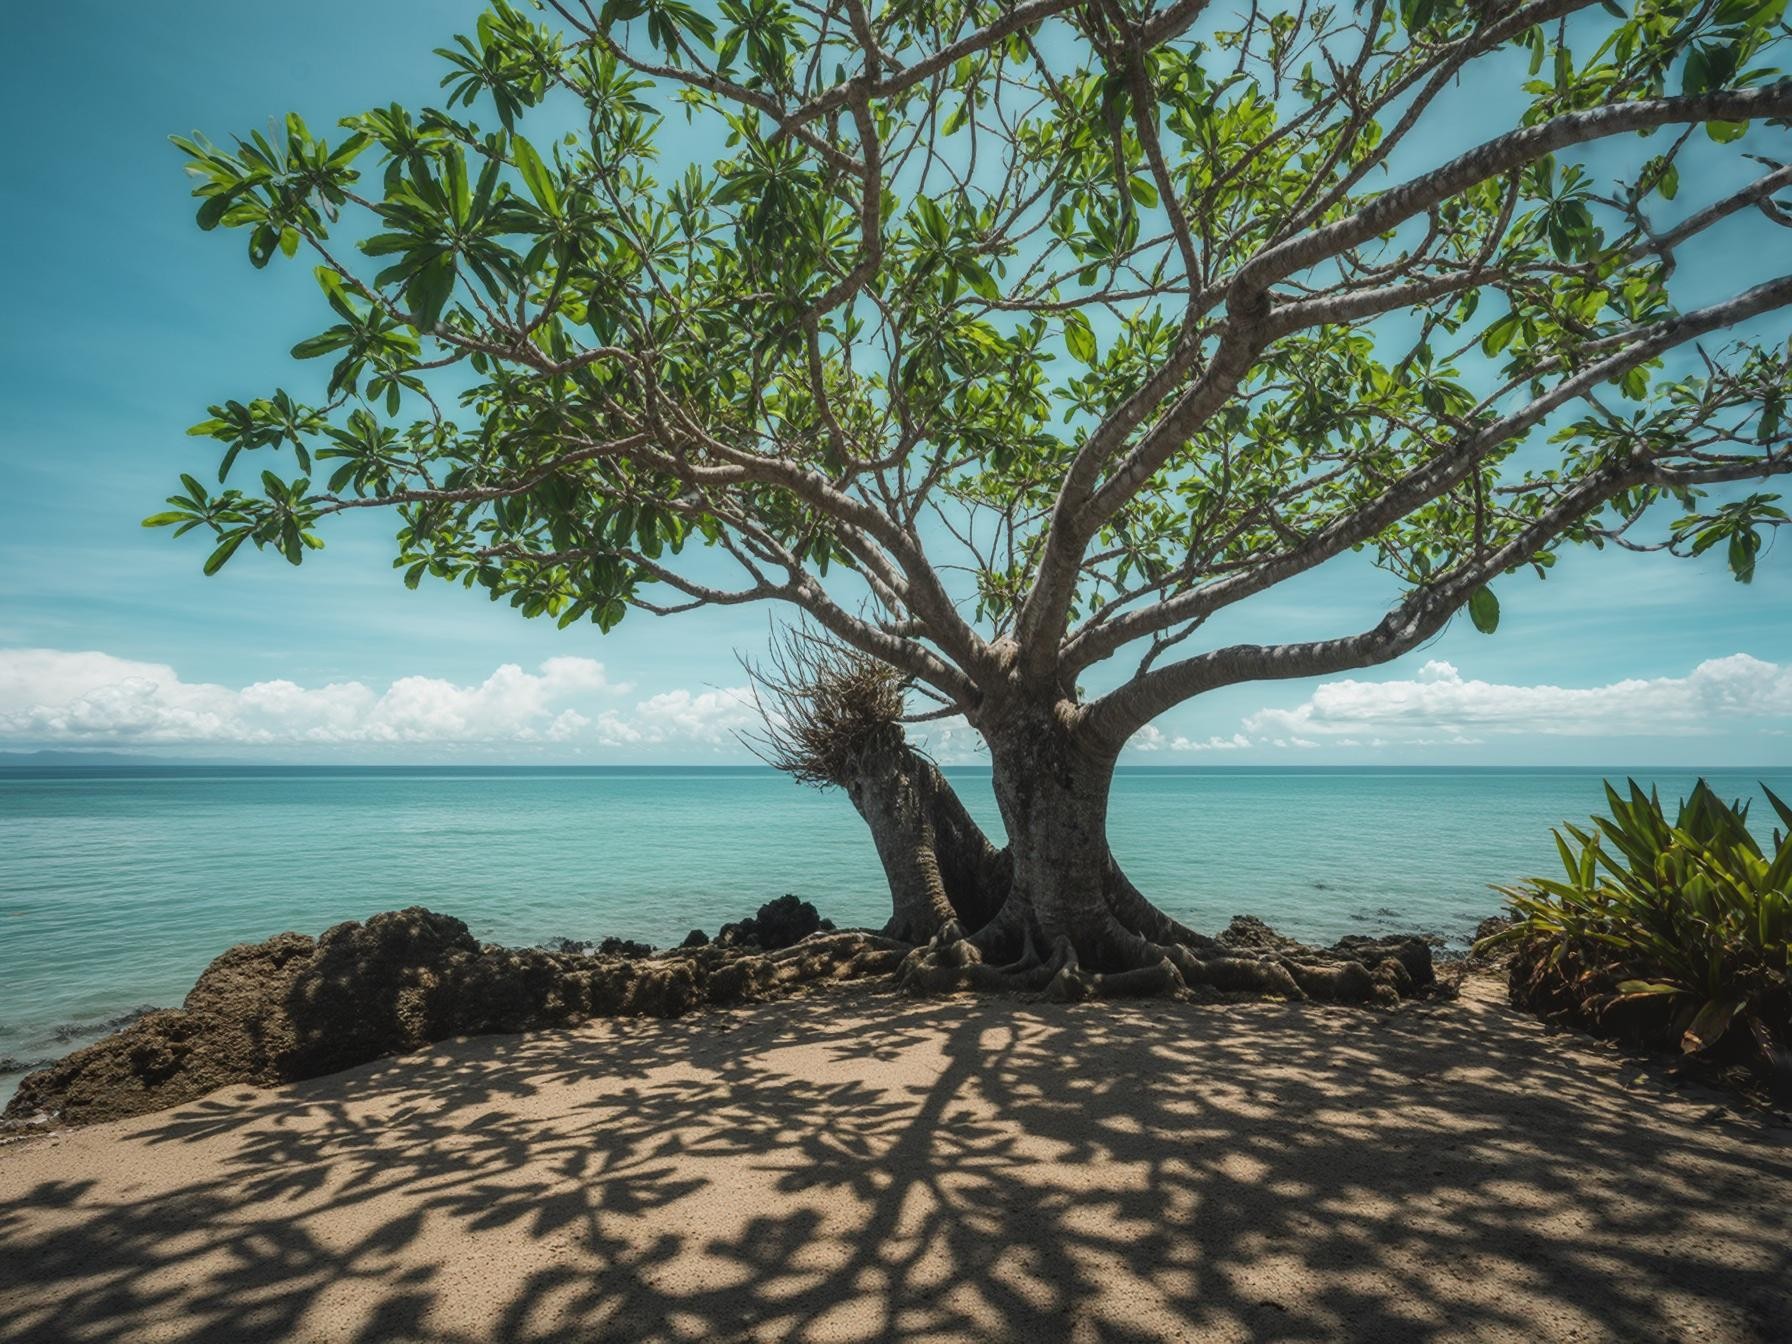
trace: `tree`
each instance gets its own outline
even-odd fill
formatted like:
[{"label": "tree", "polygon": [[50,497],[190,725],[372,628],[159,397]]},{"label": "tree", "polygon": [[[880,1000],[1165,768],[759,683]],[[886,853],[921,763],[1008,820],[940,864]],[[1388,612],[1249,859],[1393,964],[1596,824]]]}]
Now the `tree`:
[{"label": "tree", "polygon": [[[1211,984],[1360,997],[1364,967],[1241,959],[1163,914],[1120,873],[1104,832],[1112,766],[1128,738],[1179,702],[1239,682],[1334,673],[1396,659],[1462,611],[1491,633],[1501,576],[1546,571],[1568,543],[1700,553],[1721,545],[1745,582],[1765,534],[1786,520],[1772,496],[1735,485],[1789,471],[1786,348],[1727,334],[1780,322],[1792,296],[1783,261],[1792,87],[1765,64],[1787,35],[1778,0],[1370,0],[1354,8],[1256,0],[1241,17],[1205,1],[715,0],[560,1],[531,13],[499,0],[443,56],[446,107],[352,115],[330,142],[290,115],[281,134],[178,141],[198,179],[199,225],[246,230],[251,263],[307,253],[334,321],[292,353],[329,362],[321,403],[274,395],[219,405],[193,431],[223,445],[217,494],[194,477],[149,524],[211,532],[210,573],[249,542],[300,563],[322,519],[360,509],[394,510],[404,581],[451,580],[565,624],[744,602],[782,603],[805,623],[764,678],[798,773],[847,786],[876,834],[898,904],[891,932],[930,944],[910,966],[920,984],[1049,983],[1066,994]],[[1388,572],[1400,595],[1371,628],[1307,642],[1200,646],[1204,621],[1352,551]],[[993,848],[897,720],[961,714],[986,741],[1009,846]],[[1730,294],[1677,303],[1676,258],[1744,224],[1780,243],[1736,250],[1759,274]],[[227,485],[241,453],[290,452],[298,474],[264,471],[259,494]],[[1689,165],[1701,200],[1676,199]]]}]

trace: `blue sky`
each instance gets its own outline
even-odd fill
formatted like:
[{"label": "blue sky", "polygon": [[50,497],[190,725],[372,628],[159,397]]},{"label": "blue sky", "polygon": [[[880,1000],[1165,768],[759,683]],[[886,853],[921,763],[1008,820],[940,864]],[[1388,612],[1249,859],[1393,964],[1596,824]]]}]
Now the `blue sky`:
[{"label": "blue sky", "polygon": [[[251,270],[238,237],[198,231],[171,133],[247,131],[292,108],[318,128],[374,104],[439,102],[440,62],[430,54],[478,10],[460,2],[128,5],[75,2],[15,9],[9,19],[10,75],[0,89],[8,126],[7,292],[0,364],[0,514],[0,749],[85,746],[199,756],[364,760],[741,760],[730,730],[746,720],[735,654],[763,647],[770,613],[741,607],[664,620],[633,616],[608,638],[586,625],[561,632],[453,588],[404,589],[390,565],[386,526],[368,517],[332,531],[329,548],[297,572],[271,557],[246,556],[209,581],[198,573],[204,549],[137,527],[187,469],[208,476],[209,446],[183,435],[210,402],[303,383],[284,351],[323,323],[308,266]],[[1482,637],[1462,618],[1422,652],[1352,678],[1235,688],[1174,710],[1131,758],[1140,763],[1484,763],[1785,765],[1792,750],[1792,552],[1783,544],[1767,555],[1752,586],[1734,584],[1719,563],[1593,552],[1567,555],[1547,583],[1507,580],[1499,635]],[[1215,639],[1300,639],[1347,632],[1374,618],[1391,594],[1383,577],[1350,559],[1215,623]],[[1715,249],[1693,260],[1699,291],[1743,276],[1743,249]],[[936,743],[944,754],[964,752],[963,737]]]}]

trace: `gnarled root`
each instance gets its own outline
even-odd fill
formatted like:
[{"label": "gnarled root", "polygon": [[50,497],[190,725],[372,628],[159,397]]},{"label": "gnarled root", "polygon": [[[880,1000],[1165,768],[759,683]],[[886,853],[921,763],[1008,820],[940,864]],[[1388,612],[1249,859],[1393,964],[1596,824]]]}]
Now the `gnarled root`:
[{"label": "gnarled root", "polygon": [[897,973],[899,983],[916,994],[938,994],[972,990],[1036,993],[1055,1000],[1136,997],[1227,999],[1260,997],[1388,1006],[1426,990],[1434,981],[1429,948],[1421,939],[1348,938],[1329,949],[1307,947],[1279,937],[1258,921],[1242,919],[1217,940],[1194,932],[1157,909],[1112,865],[1104,897],[1106,909],[1095,930],[1076,940],[1063,934],[1047,939],[1017,892],[989,924],[971,934],[952,921],[903,959]]},{"label": "gnarled root", "polygon": [[757,955],[732,954],[705,948],[665,963],[665,973],[677,976],[681,962],[691,968],[703,1000],[715,1005],[775,997],[804,984],[842,981],[894,973],[912,949],[908,943],[869,932],[845,931],[812,935],[786,949]]}]

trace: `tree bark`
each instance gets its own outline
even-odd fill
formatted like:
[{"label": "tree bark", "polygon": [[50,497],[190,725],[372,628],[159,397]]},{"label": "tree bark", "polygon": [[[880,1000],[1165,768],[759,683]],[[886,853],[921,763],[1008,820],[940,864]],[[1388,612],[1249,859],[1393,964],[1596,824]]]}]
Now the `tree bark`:
[{"label": "tree bark", "polygon": [[892,914],[883,935],[916,944],[927,943],[951,923],[968,932],[985,927],[1006,899],[1010,876],[1007,851],[996,848],[970,815],[937,766],[910,746],[899,727],[893,725],[873,744],[855,754],[844,788],[870,830],[891,891]]},{"label": "tree bark", "polygon": [[[1390,1004],[1432,982],[1430,951],[1420,939],[1348,940],[1331,949],[1307,948],[1267,933],[1246,946],[1201,935],[1160,910],[1129,881],[1111,854],[1105,826],[1116,755],[1077,733],[1072,714],[1035,708],[980,724],[991,753],[993,786],[1009,837],[1004,887],[976,884],[978,896],[995,904],[978,920],[938,918],[944,907],[930,896],[933,934],[904,964],[900,976],[918,992],[988,989],[1039,991],[1056,998],[1153,995],[1216,997],[1244,995]],[[922,789],[907,784],[899,792],[926,800],[929,815],[945,815],[958,802],[935,770]],[[898,915],[913,904],[892,882]]]}]

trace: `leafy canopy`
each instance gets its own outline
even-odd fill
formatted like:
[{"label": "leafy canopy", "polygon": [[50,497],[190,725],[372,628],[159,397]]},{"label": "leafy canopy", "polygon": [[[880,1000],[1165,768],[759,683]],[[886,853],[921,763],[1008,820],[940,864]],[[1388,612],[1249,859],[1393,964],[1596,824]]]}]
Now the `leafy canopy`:
[{"label": "leafy canopy", "polygon": [[[1788,470],[1788,350],[1779,341],[1687,345],[1785,309],[1792,280],[1767,268],[1732,296],[1692,309],[1675,303],[1676,256],[1730,220],[1783,238],[1791,86],[1770,65],[1786,36],[1782,0],[1406,0],[1343,5],[1104,1],[624,0],[529,9],[500,0],[443,50],[442,107],[371,109],[321,137],[297,116],[224,144],[184,137],[202,227],[241,230],[254,266],[303,255],[316,270],[326,325],[291,350],[311,391],[221,402],[191,432],[218,444],[217,490],[191,474],[152,524],[210,533],[209,574],[250,542],[299,564],[333,514],[390,508],[404,581],[452,580],[565,624],[749,600],[782,600],[950,704],[972,706],[1016,666],[1024,683],[1057,688],[1128,646],[1141,652],[1137,674],[1096,707],[1117,735],[1208,685],[1392,658],[1464,606],[1484,632],[1499,621],[1492,579],[1528,566],[1543,574],[1565,542],[1725,552],[1738,579],[1751,578],[1765,532],[1787,520],[1773,493],[1707,489]],[[1403,597],[1376,630],[1320,644],[1206,650],[1156,666],[1216,610],[1351,550],[1365,550],[1403,585]],[[1681,169],[1696,159],[1719,194],[1681,200]],[[1464,121],[1462,87],[1493,91],[1487,125]],[[1637,528],[1664,502],[1674,516],[1647,540]]]}]

